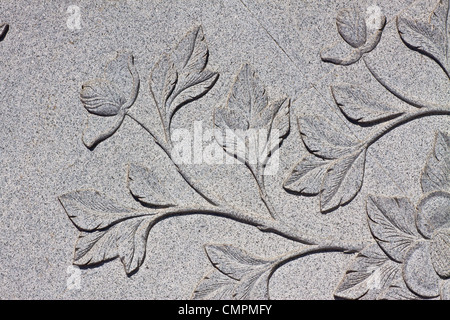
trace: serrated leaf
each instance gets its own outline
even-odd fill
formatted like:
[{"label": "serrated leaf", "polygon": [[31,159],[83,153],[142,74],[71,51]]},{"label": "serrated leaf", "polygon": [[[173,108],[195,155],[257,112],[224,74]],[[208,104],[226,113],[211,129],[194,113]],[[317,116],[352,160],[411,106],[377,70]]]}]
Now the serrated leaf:
[{"label": "serrated leaf", "polygon": [[357,194],[361,188],[363,181],[365,166],[366,149],[362,149],[349,154],[338,159],[329,165],[323,179],[320,196],[321,211],[325,213],[335,209],[340,206],[349,203]]},{"label": "serrated leaf", "polygon": [[130,274],[138,269],[142,264],[145,258],[148,234],[155,221],[147,217],[141,217],[143,218],[131,219],[123,222],[119,224],[118,229],[117,245],[118,249],[118,254],[127,274]]},{"label": "serrated leaf", "polygon": [[82,266],[93,265],[119,257],[123,264],[127,274],[134,272],[142,263],[145,257],[146,245],[149,230],[153,222],[153,217],[137,217],[139,218],[130,219],[113,225],[105,230],[89,232],[81,232],[75,247],[74,264]]},{"label": "serrated leaf", "polygon": [[148,170],[149,169],[137,164],[130,164],[128,175],[128,187],[133,196],[137,198],[142,203],[152,206],[174,206],[177,202],[171,195],[165,185],[165,182],[159,178],[157,172]]},{"label": "serrated leaf", "polygon": [[427,159],[426,164],[421,177],[422,190],[426,193],[434,191],[445,190],[450,192],[450,136],[447,134],[442,132],[438,132],[437,131],[433,149]]},{"label": "serrated leaf", "polygon": [[169,117],[169,123],[170,125],[170,120],[178,109],[187,103],[191,102],[207,93],[214,85],[219,77],[218,73],[205,70],[199,73],[191,73],[186,75],[180,74],[179,78],[174,90],[170,96],[168,100],[167,113],[167,117]]},{"label": "serrated leaf", "polygon": [[241,279],[234,289],[233,296],[238,300],[269,300],[268,284],[269,286],[269,279],[272,273],[272,269],[268,266],[267,268],[256,272],[251,272]]},{"label": "serrated leaf", "polygon": [[214,268],[202,279],[195,289],[193,293],[192,300],[230,300],[234,299],[233,294],[233,290],[238,281],[231,278]]},{"label": "serrated leaf", "polygon": [[355,122],[365,124],[371,124],[392,119],[404,113],[384,103],[382,103],[373,98],[367,91],[360,86],[348,85],[340,85],[338,86],[332,86],[332,93],[336,103],[344,115]]},{"label": "serrated leaf", "polygon": [[[172,89],[173,81],[168,81],[164,91],[170,93],[166,100],[166,120],[169,128],[173,116],[180,107],[206,94],[214,85],[218,78],[218,73],[205,70],[208,58],[208,50],[202,28],[197,27],[186,35],[172,52],[170,58],[174,65],[177,75],[177,81]],[[170,79],[175,78],[171,75]]]},{"label": "serrated leaf", "polygon": [[339,33],[345,41],[353,47],[357,48],[363,45],[366,41],[366,25],[364,15],[359,12],[356,8],[347,8],[339,11],[336,20],[337,27]]},{"label": "serrated leaf", "polygon": [[273,152],[279,147],[283,139],[288,135],[290,127],[289,113],[290,105],[290,100],[285,97],[269,104],[266,92],[255,73],[247,63],[241,69],[232,86],[228,99],[226,107],[219,107],[215,109],[214,122],[217,128],[221,129],[221,133],[216,133],[216,141],[223,147],[226,152],[251,166],[257,175],[262,174],[262,170],[256,169],[265,165]]},{"label": "serrated leaf", "polygon": [[390,285],[401,273],[401,265],[390,260],[379,247],[376,243],[367,247],[358,254],[352,262],[338,286],[334,294],[337,297],[347,299],[359,299],[365,296],[377,297],[379,293]]},{"label": "serrated leaf", "polygon": [[448,60],[449,49],[447,23],[449,11],[449,2],[446,0],[440,0],[430,16],[429,21],[417,21],[401,17],[397,17],[397,27],[401,38],[407,46],[429,57],[438,63],[450,78]]},{"label": "serrated leaf", "polygon": [[[290,129],[290,99],[282,98],[284,99],[279,100],[274,103],[275,107],[269,108],[275,110],[275,115],[270,122],[270,127],[268,136],[264,146],[260,154],[263,158],[260,162],[265,164],[273,153],[281,146],[282,141],[286,138],[289,133]],[[261,143],[262,141],[258,142]]]},{"label": "serrated leaf", "polygon": [[315,156],[311,155],[307,155],[293,168],[290,174],[287,178],[283,184],[284,188],[290,191],[296,192],[305,195],[315,195],[319,194],[322,184],[323,178],[331,161],[324,160]]},{"label": "serrated leaf", "polygon": [[347,154],[353,149],[350,149],[359,143],[357,139],[350,136],[345,133],[342,128],[337,126],[322,116],[309,115],[298,118],[298,123],[301,136],[305,145],[310,152],[325,159],[335,159]]},{"label": "serrated leaf", "polygon": [[207,245],[205,248],[207,254],[212,264],[223,273],[236,280],[240,280],[252,271],[266,266],[270,264],[270,261],[250,256],[248,253],[241,249],[228,245]]},{"label": "serrated leaf", "polygon": [[164,55],[155,65],[151,73],[150,78],[150,90],[152,94],[159,112],[161,116],[162,121],[164,121],[164,127],[167,128],[168,127],[166,110],[166,104],[167,100],[172,93],[175,87],[178,77],[174,62],[172,60],[169,55]]},{"label": "serrated leaf", "polygon": [[407,198],[396,198],[369,196],[367,202],[367,210],[369,227],[375,239],[381,247],[391,259],[399,262],[403,262],[407,253],[408,249],[419,237],[416,227],[415,220],[415,214],[416,210]]},{"label": "serrated leaf", "polygon": [[65,210],[68,216],[77,228],[86,231],[90,231],[103,229],[113,224],[128,218],[139,215],[135,210],[124,207],[118,204],[113,200],[103,195],[96,191],[88,190],[83,190],[65,194],[59,197],[59,199]]}]

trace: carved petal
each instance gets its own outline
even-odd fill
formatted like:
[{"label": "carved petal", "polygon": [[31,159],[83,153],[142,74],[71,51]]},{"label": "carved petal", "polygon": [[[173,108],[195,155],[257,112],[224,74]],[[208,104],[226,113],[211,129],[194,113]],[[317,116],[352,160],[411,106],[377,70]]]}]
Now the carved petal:
[{"label": "carved petal", "polygon": [[441,132],[437,132],[435,140],[434,147],[427,160],[421,179],[422,188],[425,193],[433,191],[437,191],[441,190],[450,192],[450,137],[448,134]]},{"label": "carved petal", "polygon": [[367,211],[370,230],[380,246],[387,254],[391,258],[399,262],[403,262],[410,246],[417,240],[420,239],[419,235],[416,229],[414,217],[415,215],[415,208],[407,198],[394,198],[369,196],[367,202]]},{"label": "carved petal", "polygon": [[337,27],[339,33],[345,41],[353,47],[357,48],[363,45],[366,41],[366,23],[363,15],[355,8],[339,10],[336,20]]},{"label": "carved petal", "polygon": [[357,48],[356,49],[341,41],[331,46],[325,48],[321,50],[320,54],[322,61],[332,63],[338,65],[347,66],[355,63],[359,61],[363,53],[361,49]]},{"label": "carved petal", "polygon": [[119,90],[117,86],[107,80],[101,79],[97,79],[83,84],[82,89],[80,94],[80,98],[86,110],[93,114],[101,116],[113,116],[118,114],[122,106],[126,101],[125,97],[119,95]]},{"label": "carved petal", "polygon": [[438,191],[436,191],[425,196],[421,201],[418,206],[418,211],[416,219],[416,224],[418,229],[423,236],[429,239],[431,238],[436,230],[440,228],[444,228],[450,226],[450,193]]},{"label": "carved petal", "polygon": [[441,300],[450,300],[450,280],[446,280],[448,281],[443,281],[442,285],[441,286]]},{"label": "carved petal", "polygon": [[86,127],[83,133],[83,142],[88,148],[92,149],[99,143],[103,141],[111,136],[115,133],[122,123],[124,119],[125,115],[124,111],[120,111],[117,115],[110,117],[103,117],[90,114],[88,118]]},{"label": "carved petal", "polygon": [[417,295],[408,288],[405,283],[403,277],[401,277],[393,281],[391,285],[390,285],[379,295],[378,299],[383,300],[423,300],[423,298]]},{"label": "carved petal", "polygon": [[440,279],[433,267],[429,247],[429,243],[426,241],[416,243],[412,248],[411,246],[405,258],[405,261],[403,267],[403,277],[408,288],[418,295],[425,297],[436,297],[440,294],[439,289],[440,291],[439,285]]},{"label": "carved petal", "polygon": [[433,238],[430,244],[431,259],[433,264],[434,268],[438,275],[445,279],[450,277],[450,228],[439,230]]}]

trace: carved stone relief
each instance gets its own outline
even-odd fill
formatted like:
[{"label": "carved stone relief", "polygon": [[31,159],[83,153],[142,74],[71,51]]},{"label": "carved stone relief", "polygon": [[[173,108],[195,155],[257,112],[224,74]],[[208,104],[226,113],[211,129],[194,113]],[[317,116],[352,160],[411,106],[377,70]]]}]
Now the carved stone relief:
[{"label": "carved stone relief", "polygon": [[[420,200],[404,196],[379,194],[375,191],[361,192],[366,183],[366,166],[375,158],[370,156],[371,148],[399,128],[416,120],[432,117],[444,118],[450,115],[449,100],[439,103],[405,92],[386,74],[381,74],[368,57],[378,50],[388,25],[394,28],[403,50],[435,63],[435,77],[444,75],[450,88],[450,49],[449,0],[437,0],[427,19],[415,19],[401,12],[391,20],[376,7],[364,12],[359,7],[341,8],[335,12],[335,29],[340,42],[320,48],[318,59],[325,67],[337,68],[341,73],[364,72],[391,98],[387,100],[367,88],[365,83],[332,82],[330,88],[332,108],[344,121],[338,121],[324,113],[294,112],[298,98],[265,83],[259,75],[267,71],[257,69],[252,61],[229,67],[234,79],[222,82],[222,72],[209,62],[215,44],[208,44],[209,31],[199,23],[191,26],[187,34],[175,33],[180,39],[172,43],[170,50],[162,50],[152,66],[142,74],[147,62],[130,50],[118,51],[112,60],[104,61],[103,74],[86,78],[78,92],[77,108],[82,108],[88,123],[78,131],[86,150],[91,154],[134,126],[142,130],[157,150],[161,151],[163,163],[176,171],[179,184],[166,179],[163,172],[140,162],[125,163],[127,170],[124,176],[133,207],[95,188],[73,188],[60,193],[58,199],[78,234],[73,255],[73,264],[87,269],[102,268],[106,262],[119,259],[128,278],[138,273],[145,263],[152,265],[147,243],[159,241],[151,233],[160,222],[179,217],[199,215],[214,219],[221,218],[254,228],[255,233],[271,234],[293,245],[292,250],[281,250],[273,256],[262,256],[232,243],[204,243],[204,256],[210,263],[190,295],[191,299],[271,299],[270,285],[273,275],[287,264],[321,254],[352,255],[332,295],[340,299],[450,299],[450,135],[448,129],[434,131],[434,144],[429,146],[420,179]],[[214,144],[226,159],[232,159],[250,178],[255,198],[247,201],[259,203],[261,210],[242,205],[221,189],[211,192],[189,168],[178,161],[175,146],[175,121],[181,112],[189,113],[191,106],[209,96],[218,85],[222,89],[211,98],[218,102],[207,110],[212,120],[208,125],[214,129]],[[325,219],[330,215],[340,215],[358,197],[364,197],[356,213],[365,223],[366,238],[350,240],[338,233],[317,232],[287,220],[275,196],[274,187],[298,201],[314,201],[315,211]],[[284,177],[281,185],[269,185],[270,165],[291,150],[282,148],[295,129],[299,139],[294,142],[304,148],[304,153],[291,155],[297,159],[286,172],[277,172]],[[0,41],[8,31],[8,24],[0,24]],[[193,195],[190,199],[177,196],[174,188]],[[143,94],[150,97],[152,105],[137,102]],[[361,129],[364,135],[354,135],[349,128]],[[448,92],[436,91],[436,96],[448,97]],[[421,73],[420,67],[413,72]]]}]

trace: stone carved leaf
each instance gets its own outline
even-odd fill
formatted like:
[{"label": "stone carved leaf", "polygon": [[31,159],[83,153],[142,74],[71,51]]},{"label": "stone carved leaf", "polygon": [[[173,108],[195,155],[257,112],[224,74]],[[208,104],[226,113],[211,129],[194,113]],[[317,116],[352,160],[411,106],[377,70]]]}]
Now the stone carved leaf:
[{"label": "stone carved leaf", "polygon": [[334,295],[339,298],[350,299],[370,298],[375,299],[379,298],[384,289],[388,288],[401,274],[401,265],[389,259],[376,243],[367,247],[359,253],[355,257],[335,291]]},{"label": "stone carved leaf", "polygon": [[303,195],[316,195],[320,193],[322,182],[330,162],[330,161],[319,158],[313,155],[308,155],[303,158],[300,161],[291,171],[289,175],[284,182],[283,185],[286,190],[299,193]]},{"label": "stone carved leaf", "polygon": [[355,7],[350,9],[343,9],[339,11],[336,20],[337,27],[339,33],[345,41],[353,47],[357,48],[363,45],[366,41],[366,23],[363,15]]},{"label": "stone carved leaf", "polygon": [[[247,63],[241,69],[232,87],[227,103],[227,107],[219,107],[215,109],[214,121],[215,125],[223,131],[216,134],[216,140],[226,152],[247,163],[253,158],[260,165],[265,164],[271,155],[281,144],[284,138],[288,135],[290,128],[289,109],[290,111],[290,100],[285,97],[269,104],[266,91],[260,82],[257,76]],[[257,148],[249,148],[250,142],[253,138]],[[253,132],[251,129],[259,130]]]},{"label": "stone carved leaf", "polygon": [[264,300],[269,298],[268,293],[268,282],[272,273],[273,265],[273,261],[253,257],[243,250],[229,245],[207,245],[205,249],[210,260],[214,267],[221,272],[231,278],[238,281],[234,286],[232,296],[236,299]]},{"label": "stone carved leaf", "polygon": [[110,199],[96,191],[88,190],[83,190],[65,194],[59,197],[59,199],[65,210],[68,216],[78,229],[88,231],[101,230],[111,225],[137,215],[139,214],[134,210],[124,207],[116,203],[114,200]]},{"label": "stone carved leaf", "polygon": [[407,198],[396,198],[369,196],[367,202],[367,210],[369,227],[373,236],[377,242],[390,258],[398,262],[404,262],[409,247],[420,238],[415,223],[415,217],[416,211],[414,207]]},{"label": "stone carved leaf", "polygon": [[407,46],[429,57],[438,63],[450,78],[449,61],[449,51],[448,26],[447,21],[449,13],[449,0],[439,0],[436,7],[430,15],[429,21],[417,21],[402,17],[397,17],[397,27],[401,38]]},{"label": "stone carved leaf", "polygon": [[441,132],[437,132],[433,149],[427,159],[426,164],[421,177],[421,183],[423,192],[426,193],[434,191],[445,190],[450,192],[450,137],[448,134]]},{"label": "stone carved leaf", "polygon": [[149,169],[137,164],[130,164],[128,175],[128,186],[130,191],[135,198],[143,204],[158,207],[163,207],[174,206],[177,202],[171,195],[164,182],[158,175],[157,171],[150,171]]},{"label": "stone carved leaf", "polygon": [[332,94],[337,105],[345,116],[358,123],[365,124],[372,124],[392,119],[405,113],[377,100],[370,95],[369,92],[360,86],[350,85],[346,84],[344,85],[332,86]]},{"label": "stone carved leaf", "polygon": [[271,261],[253,257],[243,250],[229,245],[206,245],[205,249],[209,259],[214,266],[223,273],[236,280],[242,280],[249,271],[270,265]]},{"label": "stone carved leaf", "polygon": [[119,257],[124,265],[127,274],[134,272],[142,263],[145,256],[146,244],[148,233],[154,222],[152,215],[142,213],[138,211],[124,207],[96,191],[91,191],[77,191],[60,196],[60,200],[70,219],[81,231],[76,245],[74,259],[74,264],[81,265],[92,265]]},{"label": "stone carved leaf", "polygon": [[103,230],[90,232],[81,232],[76,244],[74,258],[74,264],[82,266],[94,265],[103,262],[119,257],[124,266],[126,273],[130,274],[137,270],[143,262],[145,257],[148,233],[153,224],[152,218],[147,217],[137,217],[139,218],[129,219]]},{"label": "stone carved leaf", "polygon": [[352,147],[356,146],[359,142],[358,140],[345,133],[341,127],[334,124],[322,116],[308,115],[298,118],[298,123],[301,136],[303,141],[309,152],[310,152],[317,156],[327,159],[335,159],[347,154],[352,151]]},{"label": "stone carved leaf", "polygon": [[230,300],[234,299],[233,295],[233,291],[237,281],[231,278],[214,268],[213,270],[203,277],[195,289],[192,296],[192,300]]},{"label": "stone carved leaf", "polygon": [[171,53],[163,56],[155,66],[151,73],[150,89],[161,117],[167,136],[169,132],[172,117],[179,108],[188,103],[206,94],[214,85],[218,78],[218,73],[205,70],[208,59],[208,49],[205,40],[202,28],[197,27],[185,36]]},{"label": "stone carved leaf", "polygon": [[361,188],[363,182],[365,163],[366,149],[361,149],[335,160],[328,168],[323,179],[320,196],[320,201],[321,211],[325,213],[333,210],[340,206],[347,204],[355,197]]}]

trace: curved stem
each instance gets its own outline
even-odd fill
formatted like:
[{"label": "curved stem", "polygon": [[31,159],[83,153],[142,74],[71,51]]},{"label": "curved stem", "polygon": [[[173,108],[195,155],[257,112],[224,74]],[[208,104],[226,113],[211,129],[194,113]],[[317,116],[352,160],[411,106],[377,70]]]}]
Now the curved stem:
[{"label": "curved stem", "polygon": [[364,144],[365,148],[367,148],[387,133],[399,126],[411,121],[421,118],[429,116],[442,115],[450,115],[450,107],[437,107],[433,109],[429,108],[416,109],[416,111],[410,112],[403,115],[386,123],[384,127],[380,130],[378,130],[374,133],[373,133],[366,139]]},{"label": "curved stem", "polygon": [[281,236],[287,239],[305,244],[312,245],[319,243],[323,246],[330,247],[345,248],[344,251],[358,251],[365,247],[368,242],[364,240],[358,241],[343,241],[339,239],[335,239],[328,237],[320,239],[314,234],[307,230],[299,230],[291,227],[272,218],[264,217],[248,210],[239,209],[229,206],[230,207],[208,205],[206,206],[175,207],[158,209],[156,215],[154,209],[149,209],[153,211],[142,210],[142,214],[150,213],[154,220],[154,224],[171,217],[197,214],[212,215],[231,219],[238,222],[257,227],[261,231],[273,233]]},{"label": "curved stem", "polygon": [[256,168],[246,162],[245,164],[250,171],[257,184],[260,197],[267,209],[272,218],[277,219],[278,217],[277,213],[270,200],[265,188],[264,179],[264,175],[265,174],[261,173],[261,169],[258,165]]},{"label": "curved stem", "polygon": [[188,176],[178,165],[174,160],[173,162],[169,141],[169,145],[163,143],[156,138],[149,128],[128,113],[126,115],[128,116],[138,124],[146,131],[151,135],[155,142],[164,152],[169,158],[176,168],[182,177],[190,187],[194,190],[204,199],[211,204],[216,205],[217,203],[209,197],[204,194],[195,183],[195,181]]}]

